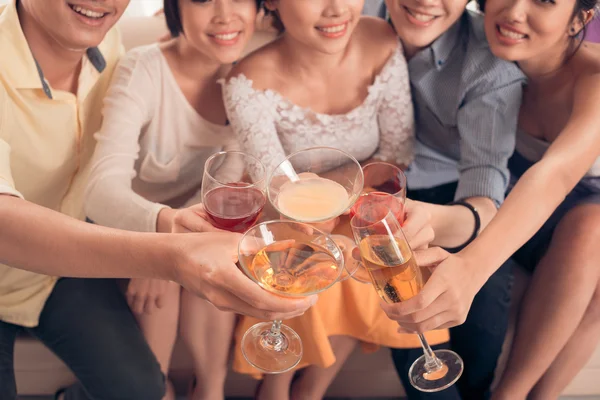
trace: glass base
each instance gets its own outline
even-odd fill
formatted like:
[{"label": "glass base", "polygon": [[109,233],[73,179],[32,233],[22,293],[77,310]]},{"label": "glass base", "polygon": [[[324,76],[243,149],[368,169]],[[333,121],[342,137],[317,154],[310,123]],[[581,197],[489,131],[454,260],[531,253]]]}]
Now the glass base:
[{"label": "glass base", "polygon": [[464,368],[464,364],[460,356],[454,352],[449,350],[438,350],[433,352],[442,363],[442,368],[430,372],[425,368],[426,360],[424,355],[418,358],[412,365],[409,371],[409,376],[411,384],[418,390],[424,392],[437,392],[446,389],[455,383],[461,376]]},{"label": "glass base", "polygon": [[242,339],[241,346],[242,353],[249,364],[263,372],[273,374],[286,372],[292,369],[299,364],[303,352],[301,339],[295,331],[285,325],[281,325],[280,331],[279,335],[272,336],[271,332],[272,322],[265,322],[256,324],[246,331]]}]

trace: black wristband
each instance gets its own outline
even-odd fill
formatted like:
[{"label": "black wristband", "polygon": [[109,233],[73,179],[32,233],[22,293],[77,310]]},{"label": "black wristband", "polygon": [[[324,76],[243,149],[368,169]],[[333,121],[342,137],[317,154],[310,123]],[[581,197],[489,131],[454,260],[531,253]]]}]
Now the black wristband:
[{"label": "black wristband", "polygon": [[465,243],[460,246],[451,248],[444,249],[451,253],[456,253],[460,251],[470,244],[475,238],[479,235],[481,227],[481,219],[478,211],[475,206],[465,201],[456,201],[448,204],[449,206],[456,205],[460,205],[465,207],[469,209],[472,213],[474,217],[475,221],[475,225],[473,233],[469,239]]}]

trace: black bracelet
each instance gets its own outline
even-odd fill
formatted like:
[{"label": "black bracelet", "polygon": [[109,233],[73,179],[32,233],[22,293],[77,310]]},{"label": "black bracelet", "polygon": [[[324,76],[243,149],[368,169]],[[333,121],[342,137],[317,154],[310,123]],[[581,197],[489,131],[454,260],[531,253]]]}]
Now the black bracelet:
[{"label": "black bracelet", "polygon": [[452,248],[446,248],[447,251],[451,253],[456,253],[460,251],[470,244],[475,238],[479,235],[481,227],[481,221],[479,213],[475,206],[465,201],[459,200],[461,201],[456,201],[448,204],[449,206],[456,205],[460,205],[465,207],[469,209],[473,214],[475,221],[475,227],[473,233],[469,239],[465,243],[460,246]]}]

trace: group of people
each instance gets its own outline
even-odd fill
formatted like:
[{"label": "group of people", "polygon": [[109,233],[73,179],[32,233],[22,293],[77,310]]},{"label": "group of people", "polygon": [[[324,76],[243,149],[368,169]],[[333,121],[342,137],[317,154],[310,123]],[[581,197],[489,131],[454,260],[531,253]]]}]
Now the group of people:
[{"label": "group of people", "polygon": [[[467,11],[465,0],[164,0],[164,12],[171,38],[124,54],[116,25],[130,0],[12,0],[0,13],[0,263],[0,399],[17,399],[12,353],[17,335],[24,330],[41,340],[71,368],[79,381],[57,393],[57,399],[175,399],[175,392],[167,377],[174,343],[180,335],[194,361],[189,399],[222,399],[231,351],[234,370],[261,378],[256,399],[320,399],[354,348],[391,347],[394,363],[410,399],[555,399],[584,365],[600,339],[600,139],[600,48],[582,39],[596,12],[597,0],[480,0],[479,12]],[[216,230],[205,218],[200,191],[205,160],[220,150],[239,150],[258,158],[270,171],[292,152],[317,145],[342,149],[364,164],[376,159],[403,167],[409,180],[404,230],[421,266],[433,270],[420,294],[401,304],[382,304],[372,288],[347,279],[318,296],[289,300],[271,294],[248,279],[235,265],[240,234]],[[262,376],[245,361],[237,344],[248,327],[258,321],[283,319],[302,337],[305,348],[301,364],[291,372]],[[408,368],[422,354],[415,332],[425,332],[433,348],[452,348],[464,359],[465,371],[456,385],[437,393],[420,393],[408,383]],[[533,274],[522,306],[507,367],[493,391],[491,387],[506,332],[512,284],[511,258]],[[250,54],[245,54],[258,25],[272,36]]]}]

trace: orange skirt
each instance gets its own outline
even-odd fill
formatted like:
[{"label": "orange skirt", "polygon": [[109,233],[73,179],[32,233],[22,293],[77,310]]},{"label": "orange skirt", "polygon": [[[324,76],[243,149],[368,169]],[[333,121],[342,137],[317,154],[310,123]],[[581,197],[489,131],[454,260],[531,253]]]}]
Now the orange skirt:
[{"label": "orange skirt", "polygon": [[[284,324],[295,330],[302,339],[303,347],[303,357],[296,370],[311,365],[327,368],[334,364],[336,359],[329,341],[330,336],[349,336],[360,340],[363,351],[374,352],[381,346],[395,348],[416,348],[421,346],[417,335],[397,333],[397,323],[389,319],[380,306],[381,299],[371,284],[360,283],[351,279],[336,284],[319,295],[318,303],[301,316],[285,321]],[[246,330],[255,324],[263,321],[243,316],[236,327],[235,338],[236,343],[234,352],[233,369],[237,372],[260,378],[263,374],[253,367],[245,360],[240,347],[241,340]],[[427,332],[426,337],[431,345],[449,342],[448,330]],[[347,234],[347,227],[341,226],[336,230]]]}]

